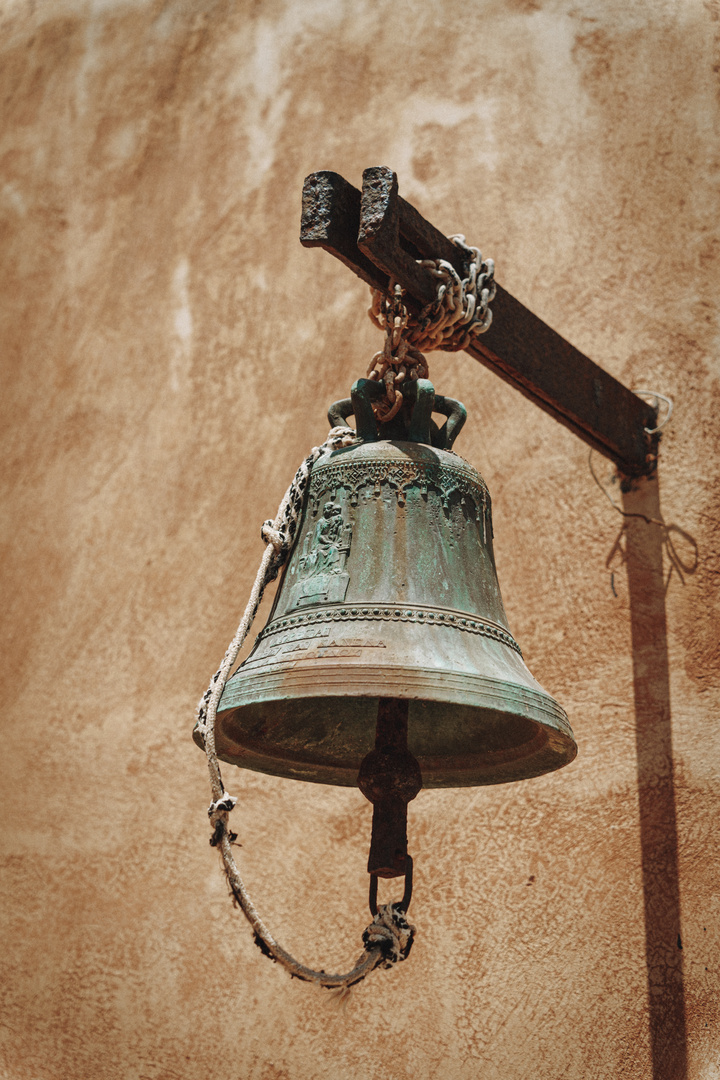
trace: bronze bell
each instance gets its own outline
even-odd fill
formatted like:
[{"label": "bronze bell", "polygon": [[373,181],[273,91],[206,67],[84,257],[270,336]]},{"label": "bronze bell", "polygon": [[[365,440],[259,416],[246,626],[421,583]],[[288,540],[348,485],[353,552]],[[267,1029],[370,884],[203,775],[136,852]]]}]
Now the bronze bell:
[{"label": "bronze bell", "polygon": [[[576,747],[565,711],[534,680],[508,627],[495,570],[490,494],[476,470],[450,449],[466,415],[460,403],[434,395],[432,384],[419,379],[414,412],[379,429],[372,410],[373,386],[360,379],[350,400],[335,404],[328,415],[334,425],[354,411],[363,443],[324,454],[314,465],[296,540],[267,622],[250,655],[226,684],[216,720],[216,746],[222,760],[261,772],[320,783],[359,786],[376,804],[410,800],[420,787],[453,787],[511,782],[552,771],[574,760]],[[371,856],[371,872],[387,877],[404,872],[406,847],[400,835],[395,854]],[[449,418],[440,430],[430,418],[432,410]],[[382,778],[394,753],[395,771],[383,788]]]}]

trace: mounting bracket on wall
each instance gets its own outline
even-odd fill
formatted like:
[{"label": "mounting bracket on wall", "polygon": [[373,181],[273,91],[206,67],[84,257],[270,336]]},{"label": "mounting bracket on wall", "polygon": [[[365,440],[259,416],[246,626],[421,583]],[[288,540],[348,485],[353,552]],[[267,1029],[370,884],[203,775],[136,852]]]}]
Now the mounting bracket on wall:
[{"label": "mounting bracket on wall", "polygon": [[[657,410],[580,352],[498,285],[493,304],[493,322],[481,340],[474,339],[466,351],[616,464],[620,472],[632,478],[652,474],[656,466],[659,437],[657,430]],[[444,259],[463,277],[466,254],[399,195],[397,175],[383,165],[364,170],[361,192],[336,172],[321,171],[310,174],[304,182],[300,240],[305,247],[321,247],[338,258],[371,287],[386,293],[391,279],[403,287],[405,305],[416,312],[436,299],[437,283],[429,270],[418,263],[418,259]]]}]

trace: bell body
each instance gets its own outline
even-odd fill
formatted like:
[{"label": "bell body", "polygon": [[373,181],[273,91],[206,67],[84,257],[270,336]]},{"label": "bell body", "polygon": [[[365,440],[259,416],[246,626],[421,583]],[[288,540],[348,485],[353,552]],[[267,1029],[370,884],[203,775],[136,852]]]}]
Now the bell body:
[{"label": "bell body", "polygon": [[507,625],[494,566],[490,496],[479,474],[455,454],[415,442],[378,441],[326,453],[314,465],[297,539],[268,620],[251,654],[225,686],[216,720],[216,744],[221,759],[258,771],[310,781],[355,786],[361,761],[373,749],[379,698],[408,700],[408,749],[418,759],[425,788],[501,783],[534,776],[559,768],[573,759],[577,750],[565,712],[531,676]]}]

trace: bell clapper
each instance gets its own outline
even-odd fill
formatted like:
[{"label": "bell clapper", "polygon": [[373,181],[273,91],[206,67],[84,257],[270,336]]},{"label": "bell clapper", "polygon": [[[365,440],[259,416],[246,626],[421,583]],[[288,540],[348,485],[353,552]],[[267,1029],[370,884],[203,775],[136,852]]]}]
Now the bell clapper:
[{"label": "bell clapper", "polygon": [[419,764],[407,747],[409,701],[395,698],[379,698],[375,747],[362,761],[358,777],[358,786],[367,799],[373,803],[372,831],[367,873],[371,874],[370,893],[370,909],[374,915],[377,910],[377,879],[405,876],[406,888],[402,903],[406,911],[412,888],[412,860],[407,851],[407,804],[416,797],[422,786],[422,779]]}]

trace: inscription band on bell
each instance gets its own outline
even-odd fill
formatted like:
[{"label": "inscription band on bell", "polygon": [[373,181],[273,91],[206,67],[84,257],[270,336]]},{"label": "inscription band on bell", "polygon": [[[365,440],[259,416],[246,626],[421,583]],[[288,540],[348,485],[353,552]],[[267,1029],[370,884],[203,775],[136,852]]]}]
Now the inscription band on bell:
[{"label": "inscription band on bell", "polygon": [[278,633],[297,627],[308,627],[324,623],[353,620],[414,622],[477,634],[494,639],[513,649],[522,657],[522,651],[512,635],[496,624],[462,612],[430,607],[380,607],[373,605],[355,605],[351,607],[331,607],[275,620],[267,625],[257,637],[258,642]]}]

